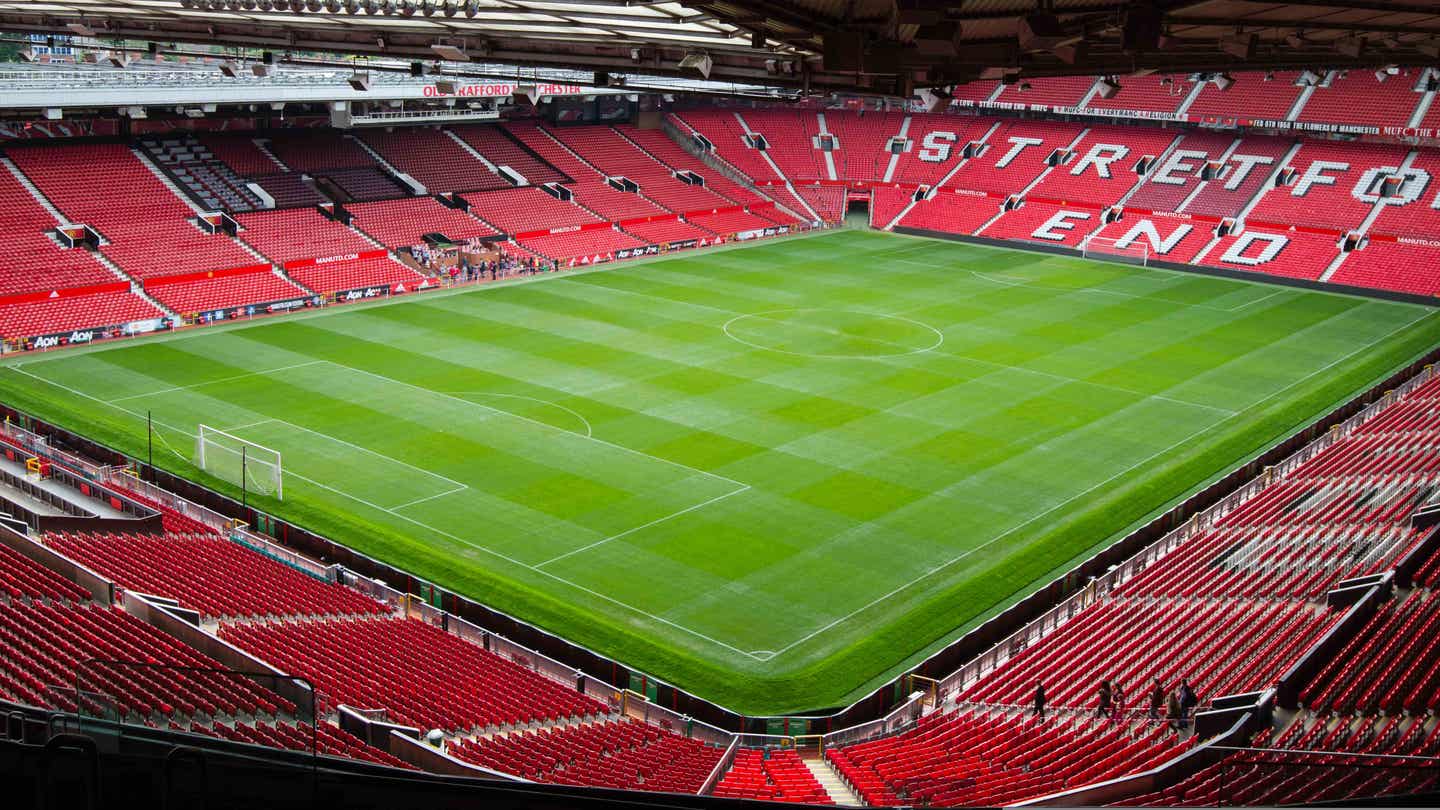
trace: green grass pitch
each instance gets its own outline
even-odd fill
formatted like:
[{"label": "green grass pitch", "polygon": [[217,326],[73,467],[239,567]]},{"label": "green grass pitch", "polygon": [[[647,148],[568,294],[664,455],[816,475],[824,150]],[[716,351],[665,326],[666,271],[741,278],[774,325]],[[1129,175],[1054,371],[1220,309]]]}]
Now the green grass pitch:
[{"label": "green grass pitch", "polygon": [[1439,342],[1440,318],[1430,308],[1193,275],[871,232],[843,231],[493,287],[223,327],[10,362],[0,373],[2,400],[140,456],[148,410],[159,426],[157,463],[230,491],[192,466],[197,423],[224,429],[284,454],[285,500],[259,506],[740,711],[778,713],[840,703],[861,694],[1051,578],[1073,562]]}]

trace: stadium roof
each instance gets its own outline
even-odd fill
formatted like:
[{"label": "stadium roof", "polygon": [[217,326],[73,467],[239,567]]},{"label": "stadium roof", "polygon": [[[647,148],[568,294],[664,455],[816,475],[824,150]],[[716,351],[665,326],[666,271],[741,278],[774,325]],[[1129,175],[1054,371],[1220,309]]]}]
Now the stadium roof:
[{"label": "stadium roof", "polygon": [[9,31],[76,33],[100,37],[211,43],[290,51],[324,51],[433,59],[446,44],[489,62],[696,77],[707,66],[710,79],[823,91],[841,89],[908,95],[911,87],[941,85],[985,77],[1102,73],[1218,71],[1251,67],[1338,67],[1387,64],[1431,64],[1440,59],[1440,3],[1326,0],[1287,3],[1235,0],[106,0],[104,0],[2,0],[0,26]]}]

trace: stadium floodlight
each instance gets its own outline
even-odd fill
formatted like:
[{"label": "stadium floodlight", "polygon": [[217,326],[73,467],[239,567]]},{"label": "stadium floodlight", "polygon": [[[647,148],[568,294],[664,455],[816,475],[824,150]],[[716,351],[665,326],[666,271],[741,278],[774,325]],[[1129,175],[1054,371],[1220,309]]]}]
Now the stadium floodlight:
[{"label": "stadium floodlight", "polygon": [[711,56],[702,52],[689,52],[681,59],[678,65],[680,69],[691,69],[700,73],[702,77],[708,79],[713,68],[713,60]]},{"label": "stadium floodlight", "polygon": [[283,499],[283,470],[281,453],[272,449],[204,424],[199,424],[197,428],[195,464],[198,468],[220,479],[254,492]]}]

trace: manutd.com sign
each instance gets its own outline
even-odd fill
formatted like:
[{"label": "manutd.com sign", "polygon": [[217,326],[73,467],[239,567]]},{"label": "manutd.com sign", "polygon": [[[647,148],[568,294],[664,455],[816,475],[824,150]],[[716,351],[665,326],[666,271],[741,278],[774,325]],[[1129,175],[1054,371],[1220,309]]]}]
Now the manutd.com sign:
[{"label": "manutd.com sign", "polygon": [[[424,97],[466,97],[497,98],[508,97],[518,92],[525,92],[516,83],[482,83],[469,85],[457,86],[454,93],[444,93],[435,85],[426,85],[423,92]],[[562,96],[579,95],[587,90],[577,85],[551,84],[542,83],[534,85],[536,93],[541,96]],[[531,85],[524,85],[527,90]],[[589,92],[595,92],[592,88]]]}]

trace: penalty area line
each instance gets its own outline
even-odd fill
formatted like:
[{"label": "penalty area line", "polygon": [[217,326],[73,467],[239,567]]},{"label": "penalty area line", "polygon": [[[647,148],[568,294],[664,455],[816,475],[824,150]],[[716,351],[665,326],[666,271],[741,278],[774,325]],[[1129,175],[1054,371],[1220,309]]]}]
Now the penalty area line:
[{"label": "penalty area line", "polygon": [[624,531],[561,554],[534,565],[537,570],[548,565],[622,538],[639,531],[699,509],[751,489],[750,485],[744,485],[731,491]]},{"label": "penalty area line", "polygon": [[[605,594],[475,542],[429,525],[390,508],[384,507],[344,491],[294,472],[286,471],[285,475],[301,480],[355,502],[384,513],[441,536],[470,547],[583,592],[601,600],[726,650],[756,661],[768,660],[661,616],[654,614]],[[66,385],[35,374],[15,365],[9,365],[13,371],[104,406],[112,408],[142,421],[146,420],[146,415]],[[194,438],[195,434],[187,430],[155,420],[154,424]],[[739,484],[747,490],[749,485]]]},{"label": "penalty area line", "polygon": [[313,360],[305,362],[269,369],[250,372],[188,385],[176,386],[137,394],[133,394],[114,398],[112,402],[121,402],[150,397],[164,394],[190,390],[217,384],[221,384],[257,376],[263,376],[311,366],[327,361],[319,360]]}]

